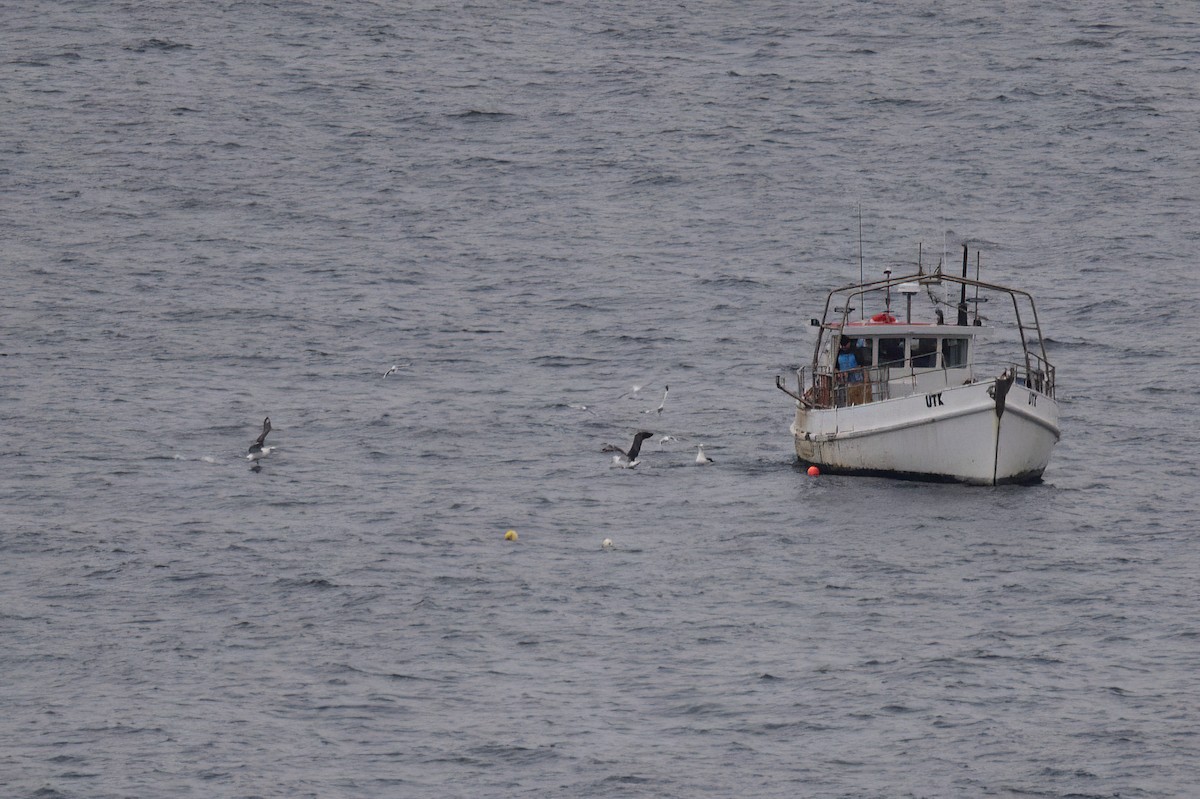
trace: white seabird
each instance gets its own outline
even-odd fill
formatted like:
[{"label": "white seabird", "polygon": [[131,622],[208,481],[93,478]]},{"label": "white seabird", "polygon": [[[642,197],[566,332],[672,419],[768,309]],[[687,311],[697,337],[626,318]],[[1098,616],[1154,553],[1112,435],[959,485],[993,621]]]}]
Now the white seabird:
[{"label": "white seabird", "polygon": [[655,412],[659,414],[663,412],[669,390],[669,386],[664,386],[664,392],[662,400],[660,404],[657,408],[644,410],[643,413]]},{"label": "white seabird", "polygon": [[275,451],[276,447],[264,447],[264,442],[267,435],[272,429],[269,417],[265,417],[262,431],[253,444],[249,447],[247,459],[254,462],[266,457]]},{"label": "white seabird", "polygon": [[639,464],[638,456],[643,441],[653,436],[652,432],[640,431],[635,434],[632,445],[628,451],[611,444],[606,444],[602,447],[601,452],[614,452],[612,465],[624,468],[634,468]]},{"label": "white seabird", "polygon": [[399,368],[406,367],[412,364],[408,363],[402,364],[404,365],[396,364],[392,365],[383,375],[384,379],[385,378],[397,372]]},{"label": "white seabird", "polygon": [[705,465],[714,463],[714,461],[706,456],[703,451],[703,445],[698,445],[698,452],[695,461],[698,464]]}]

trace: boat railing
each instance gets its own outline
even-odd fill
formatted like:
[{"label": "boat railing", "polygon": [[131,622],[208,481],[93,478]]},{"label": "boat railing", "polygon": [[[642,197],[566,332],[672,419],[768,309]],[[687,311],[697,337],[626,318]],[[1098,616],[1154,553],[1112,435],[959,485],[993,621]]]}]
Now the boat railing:
[{"label": "boat railing", "polygon": [[[851,370],[838,371],[806,366],[797,370],[797,392],[788,391],[777,379],[777,385],[804,406],[811,409],[825,409],[859,405],[923,393],[930,391],[929,376],[936,373],[942,373],[941,385],[949,387],[952,381],[947,369],[902,370],[892,365],[858,367]],[[1029,353],[1029,364],[1010,363],[990,369],[977,366],[974,373],[990,375],[985,380],[995,379],[1006,368],[1014,375],[1015,384],[1024,386],[1050,397],[1054,397],[1054,367],[1033,353]],[[980,382],[981,378],[971,378],[966,383]],[[954,385],[962,381],[954,379]]]},{"label": "boat railing", "polygon": [[1009,363],[1004,366],[1014,375],[1014,385],[1025,386],[1046,396],[1053,398],[1055,389],[1055,368],[1033,353],[1028,353],[1027,363]]},{"label": "boat railing", "polygon": [[1049,397],[1053,398],[1055,389],[1055,368],[1035,352],[1030,351],[1026,353],[1027,363],[1023,365],[1015,365],[1016,369],[1015,375],[1017,384],[1024,385]]},{"label": "boat railing", "polygon": [[889,370],[885,367],[863,367],[842,371],[812,370],[809,366],[797,369],[798,395],[793,395],[802,404],[810,408],[830,408],[864,404],[891,398],[895,393],[893,382],[888,377]]}]

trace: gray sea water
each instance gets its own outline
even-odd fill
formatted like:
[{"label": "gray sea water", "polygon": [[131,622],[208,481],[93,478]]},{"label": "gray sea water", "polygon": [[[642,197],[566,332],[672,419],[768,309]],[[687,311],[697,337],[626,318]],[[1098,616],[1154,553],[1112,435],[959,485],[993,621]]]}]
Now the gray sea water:
[{"label": "gray sea water", "polygon": [[[1065,2],[429,2],[117,3],[0,1],[0,794],[7,797],[1190,797],[1200,781],[1200,556],[1196,548],[1200,202],[1200,11],[1192,0]],[[1059,377],[1064,436],[1040,485],[991,489],[806,475],[793,466],[790,402],[773,380],[808,361],[824,292],[859,278],[859,213],[867,273],[967,243],[983,253],[983,277],[1033,292]],[[680,441],[648,445],[638,470],[613,469],[601,445],[627,442],[639,427]],[[276,452],[253,472],[244,454],[269,414]],[[716,463],[694,465],[698,443]]]}]

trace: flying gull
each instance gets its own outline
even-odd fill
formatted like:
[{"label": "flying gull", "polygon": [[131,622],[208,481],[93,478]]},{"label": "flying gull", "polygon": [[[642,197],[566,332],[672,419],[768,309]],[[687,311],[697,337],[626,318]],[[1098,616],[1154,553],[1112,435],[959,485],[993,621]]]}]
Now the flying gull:
[{"label": "flying gull", "polygon": [[397,372],[401,367],[406,368],[412,364],[408,363],[402,364],[404,365],[396,364],[392,365],[383,375],[384,379],[385,378]]},{"label": "flying gull", "polygon": [[639,462],[637,458],[644,440],[653,436],[652,432],[640,431],[635,434],[632,445],[628,451],[611,444],[605,444],[600,451],[618,453],[613,455],[613,465],[625,468],[635,468]]},{"label": "flying gull", "polygon": [[664,386],[664,393],[662,401],[659,406],[655,409],[649,409],[643,410],[643,413],[658,412],[656,413],[660,414],[664,411],[665,404],[669,390],[669,386]]}]

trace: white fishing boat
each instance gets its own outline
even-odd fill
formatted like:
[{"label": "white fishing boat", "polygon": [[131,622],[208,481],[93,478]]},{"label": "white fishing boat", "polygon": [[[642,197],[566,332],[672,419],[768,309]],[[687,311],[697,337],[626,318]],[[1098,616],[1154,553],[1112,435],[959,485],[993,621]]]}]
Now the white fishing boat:
[{"label": "white fishing boat", "polygon": [[[967,251],[964,246],[962,277],[942,273],[942,269],[894,277],[888,269],[883,280],[853,284],[828,293],[823,318],[810,320],[819,330],[811,365],[798,369],[796,392],[777,376],[776,385],[795,400],[796,414],[791,429],[799,462],[830,474],[871,475],[988,485],[1038,482],[1060,437],[1054,367],[1049,363],[1032,295],[1024,291],[979,281],[967,278]],[[929,309],[913,315],[914,298]]]}]

